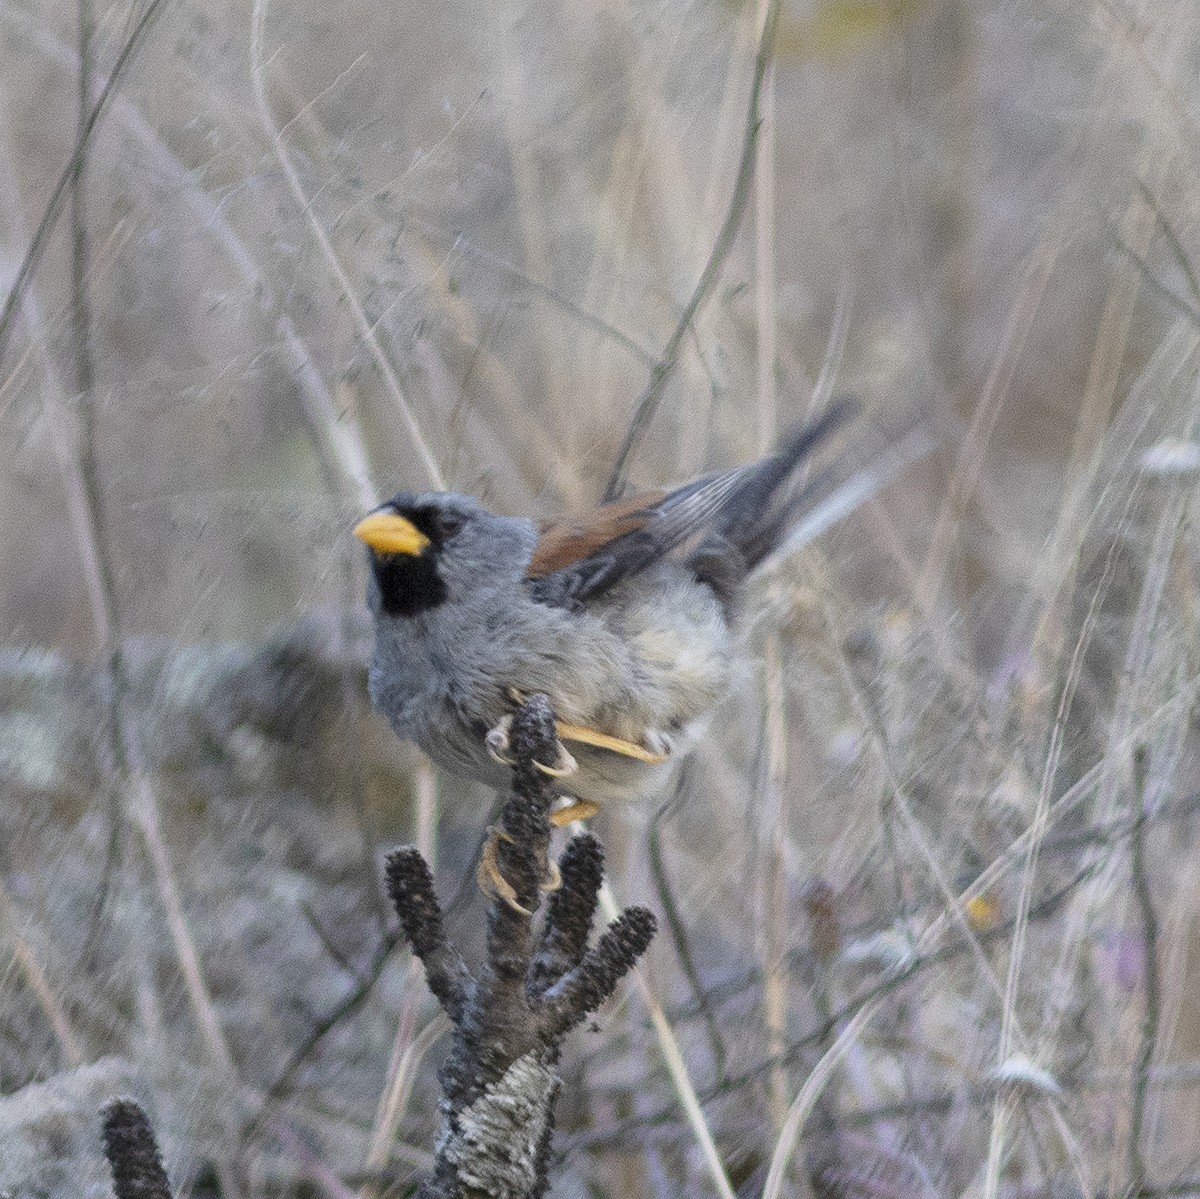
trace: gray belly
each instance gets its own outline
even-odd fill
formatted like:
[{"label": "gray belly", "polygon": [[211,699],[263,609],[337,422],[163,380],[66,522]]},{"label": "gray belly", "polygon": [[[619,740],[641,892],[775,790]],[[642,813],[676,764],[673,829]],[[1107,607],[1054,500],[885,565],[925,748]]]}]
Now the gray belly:
[{"label": "gray belly", "polygon": [[[613,751],[575,743],[567,745],[580,769],[553,784],[560,794],[602,805],[657,795],[666,788],[677,763],[693,745],[726,686],[730,664],[730,635],[716,598],[677,563],[659,563],[582,614],[544,607],[520,593],[508,596],[501,622],[491,612],[431,615],[419,639],[394,640],[382,648],[371,672],[371,695],[401,737],[415,741],[443,768],[502,789],[509,785],[512,772],[492,760],[483,741],[488,730],[515,707],[507,689],[547,693],[560,720],[648,746],[668,739],[672,752],[666,763],[652,764]],[[489,638],[479,634],[488,627],[497,631]]]}]

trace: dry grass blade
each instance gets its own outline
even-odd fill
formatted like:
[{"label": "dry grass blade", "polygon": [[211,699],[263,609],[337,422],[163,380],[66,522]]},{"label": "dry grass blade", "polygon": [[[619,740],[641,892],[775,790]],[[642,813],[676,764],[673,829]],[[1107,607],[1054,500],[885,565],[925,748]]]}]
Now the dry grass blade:
[{"label": "dry grass blade", "polygon": [[760,123],[759,105],[772,54],[773,40],[780,10],[780,0],[769,0],[765,9],[757,50],[740,160],[727,213],[714,241],[709,257],[672,333],[651,373],[650,379],[636,402],[633,416],[604,491],[604,501],[616,500],[622,494],[629,465],[645,434],[661,400],[663,389],[673,373],[684,341],[699,310],[709,297],[736,237],[750,194]]},{"label": "dry grass blade", "polygon": [[[735,1193],[720,1157],[685,1060],[669,1019],[640,968],[634,967],[631,974],[649,1014],[662,1057],[693,1136],[702,1155],[708,1176],[718,1195],[725,1199],[735,1199]],[[608,920],[614,920],[619,910],[609,886],[606,882],[600,890],[600,909]]]},{"label": "dry grass blade", "polygon": [[379,1100],[363,1169],[367,1174],[380,1170],[387,1162],[414,1083],[414,1075],[431,1047],[452,1026],[443,1015],[438,1014],[414,1035],[418,997],[420,966],[414,957],[409,963],[403,986],[406,1001],[401,1013],[388,1067],[386,1087]]},{"label": "dry grass blade", "polygon": [[252,9],[250,52],[251,70],[260,117],[278,160],[299,207],[308,220],[310,231],[319,246],[349,308],[360,336],[370,352],[412,440],[413,447],[422,465],[432,489],[446,490],[445,479],[394,370],[363,310],[358,294],[327,234],[317,217],[287,151],[282,135],[272,115],[267,95],[263,43],[268,6],[267,0],[255,0]]},{"label": "dry grass blade", "polygon": [[[1047,752],[1033,820],[1028,831],[1012,945],[1004,990],[997,1062],[1005,1063],[1012,1054],[1018,1033],[1017,992],[1025,963],[1024,947],[1038,855],[1048,828],[1051,808],[1051,790],[1059,768],[1063,736],[1078,682],[1083,653],[1092,635],[1098,606],[1106,591],[1116,547],[1115,541],[1106,561],[1103,575],[1093,594],[1091,604],[1080,631],[1062,687],[1057,711]],[[993,1103],[985,1185],[985,1199],[994,1199],[998,1191],[1007,1124],[1013,1101],[1009,1094],[999,1091]]]}]

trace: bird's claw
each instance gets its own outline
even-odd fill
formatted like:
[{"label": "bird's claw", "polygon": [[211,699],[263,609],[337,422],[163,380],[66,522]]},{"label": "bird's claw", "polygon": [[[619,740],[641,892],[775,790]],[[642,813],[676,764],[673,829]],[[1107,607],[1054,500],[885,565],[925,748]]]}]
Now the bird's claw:
[{"label": "bird's claw", "polygon": [[642,745],[647,752],[655,758],[661,761],[667,761],[675,751],[674,738],[668,733],[662,730],[654,728],[648,728],[645,733],[642,740]]},{"label": "bird's claw", "polygon": [[560,721],[556,726],[560,739],[601,749],[643,762],[649,765],[658,765],[668,761],[674,749],[673,741],[669,734],[653,729],[647,730],[641,742],[634,742],[584,726],[575,725]]},{"label": "bird's claw", "polygon": [[488,731],[485,737],[485,748],[490,757],[498,764],[505,767],[511,767],[515,764],[513,759],[506,755],[510,742],[510,730],[513,717],[509,714],[502,717],[495,726]]},{"label": "bird's claw", "polygon": [[[518,901],[517,893],[500,871],[497,859],[497,844],[502,841],[513,844],[512,836],[497,826],[490,826],[476,871],[477,884],[486,897],[501,899],[510,909],[524,916],[532,916],[532,912]],[[556,863],[547,858],[539,888],[544,894],[558,890],[562,885],[561,873]]]},{"label": "bird's claw", "polygon": [[556,764],[552,766],[533,760],[532,765],[540,772],[553,778],[564,778],[572,775],[578,771],[578,764],[576,760],[567,750],[561,741],[557,741],[558,756]]}]

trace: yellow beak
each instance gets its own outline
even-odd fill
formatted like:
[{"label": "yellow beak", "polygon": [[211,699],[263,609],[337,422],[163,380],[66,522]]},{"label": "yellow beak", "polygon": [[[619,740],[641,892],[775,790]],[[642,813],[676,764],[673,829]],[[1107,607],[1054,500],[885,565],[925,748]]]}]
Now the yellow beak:
[{"label": "yellow beak", "polygon": [[377,553],[417,555],[430,544],[430,539],[406,518],[394,512],[378,509],[365,517],[353,529],[355,535]]}]

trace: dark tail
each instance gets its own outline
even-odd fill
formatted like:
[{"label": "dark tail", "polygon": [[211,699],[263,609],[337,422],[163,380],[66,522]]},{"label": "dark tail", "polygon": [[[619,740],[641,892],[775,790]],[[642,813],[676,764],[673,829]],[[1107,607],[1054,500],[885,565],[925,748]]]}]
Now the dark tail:
[{"label": "dark tail", "polygon": [[844,398],[836,401],[813,421],[790,434],[775,453],[761,461],[727,500],[716,531],[745,555],[749,567],[756,565],[773,550],[796,517],[793,501],[799,498],[788,484],[794,483],[796,470],[813,449],[856,414],[860,406],[856,399]]},{"label": "dark tail", "polygon": [[861,406],[856,399],[848,397],[835,400],[820,416],[786,436],[778,450],[747,471],[723,502],[709,534],[688,560],[700,579],[709,584],[727,607],[732,604],[742,580],[781,544],[806,507],[812,491],[810,486],[796,487],[797,468],[818,445],[857,414]]}]

